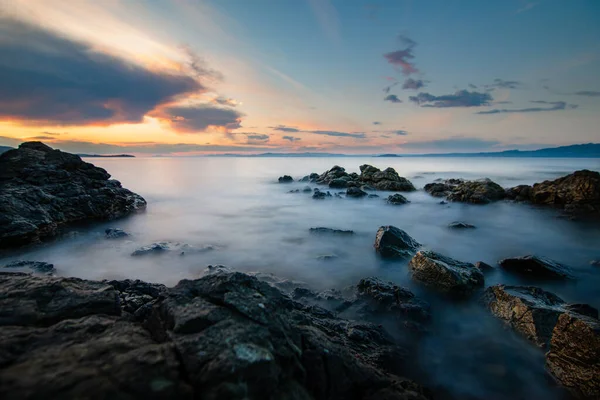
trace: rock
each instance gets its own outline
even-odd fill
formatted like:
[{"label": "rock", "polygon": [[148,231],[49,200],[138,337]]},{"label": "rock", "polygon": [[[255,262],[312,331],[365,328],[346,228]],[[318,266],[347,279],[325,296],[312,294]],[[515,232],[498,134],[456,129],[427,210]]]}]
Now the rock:
[{"label": "rock", "polygon": [[389,196],[386,201],[389,204],[396,205],[400,205],[410,203],[405,197],[399,194],[395,194],[390,196]]},{"label": "rock", "polygon": [[322,261],[330,261],[339,258],[337,255],[333,254],[326,254],[324,255],[318,255],[316,258],[317,260]]},{"label": "rock", "polygon": [[449,179],[443,182],[426,184],[423,189],[434,197],[446,197],[448,201],[463,202],[477,204],[484,204],[503,199],[506,195],[505,190],[499,185],[487,178],[479,180],[471,181],[467,181],[460,179]]},{"label": "rock", "polygon": [[472,229],[476,228],[474,225],[463,222],[457,221],[456,221],[449,224],[448,227],[452,229]]},{"label": "rock", "polygon": [[295,189],[288,191],[288,193],[298,193],[301,191],[298,189]]},{"label": "rock", "polygon": [[359,178],[362,183],[379,190],[390,191],[414,191],[416,190],[412,183],[408,179],[399,176],[393,168],[387,168],[383,171],[370,165],[364,165],[360,166],[361,173]]},{"label": "rock", "polygon": [[334,180],[339,178],[346,177],[347,180],[351,180],[350,176],[346,173],[344,168],[337,165],[320,175],[316,180],[317,183],[324,184],[330,184]]},{"label": "rock", "polygon": [[308,192],[312,192],[312,190],[310,186],[306,186],[301,190],[306,193]]},{"label": "rock", "polygon": [[31,272],[36,274],[51,275],[55,273],[56,271],[53,264],[45,262],[33,261],[14,261],[7,264],[2,268],[11,270],[6,272]]},{"label": "rock", "polygon": [[600,397],[600,323],[597,310],[587,305],[570,305],[554,294],[535,287],[497,285],[488,288],[481,300],[495,316],[503,320],[516,331],[541,348],[549,350],[546,354],[546,364],[549,371],[563,385],[579,397],[596,398]]},{"label": "rock", "polygon": [[445,205],[449,203],[445,201],[444,201],[440,201],[439,204],[441,205]]},{"label": "rock", "polygon": [[308,182],[310,181],[310,177],[307,175],[305,176],[298,181],[300,182]]},{"label": "rock", "polygon": [[310,183],[311,182],[317,182],[315,181],[319,178],[319,174],[315,173],[311,173],[309,176]]},{"label": "rock", "polygon": [[469,295],[484,285],[484,278],[482,272],[473,265],[469,263],[464,263],[431,251],[420,251],[409,261],[409,268],[411,272],[412,278],[443,293],[458,297],[464,297]]},{"label": "rock", "polygon": [[600,266],[600,260],[592,260],[591,262],[590,260],[590,265],[593,266]]},{"label": "rock", "polygon": [[347,197],[357,198],[361,198],[362,197],[367,196],[367,193],[356,187],[352,187],[347,189],[346,194]]},{"label": "rock", "polygon": [[523,201],[528,201],[534,204],[551,206],[559,208],[570,214],[600,215],[600,172],[585,170],[581,170],[553,181],[545,181],[541,183],[536,183],[532,187],[524,185],[519,186],[507,190],[507,195],[512,199]]},{"label": "rock", "polygon": [[103,169],[81,160],[79,156],[53,149],[39,142],[27,142],[21,144],[18,149],[6,151],[0,155],[0,248],[5,248],[21,246],[58,236],[62,229],[74,223],[102,220],[111,220],[125,216],[146,207],[146,201],[140,196],[122,187],[118,181],[110,179],[110,175]]},{"label": "rock", "polygon": [[521,257],[507,258],[499,261],[499,265],[505,270],[533,278],[550,279],[574,279],[574,275],[572,273],[570,268],[552,260],[542,257],[531,255]]},{"label": "rock", "polygon": [[325,192],[318,190],[320,189],[315,188],[312,198],[315,199],[324,199],[327,197],[332,197],[331,193],[329,191]]},{"label": "rock", "polygon": [[324,234],[343,235],[353,235],[355,231],[351,230],[345,230],[335,229],[324,227],[317,227],[315,228],[311,228],[309,229],[310,233],[319,234]]},{"label": "rock", "polygon": [[379,198],[380,196],[376,194],[368,194],[368,196],[366,197],[371,198]]},{"label": "rock", "polygon": [[445,184],[443,183],[429,183],[424,186],[424,190],[431,195],[435,197],[444,197],[448,196],[451,192],[454,186]]},{"label": "rock", "polygon": [[200,247],[178,242],[157,242],[149,245],[140,247],[130,254],[133,256],[142,256],[164,254],[162,253],[178,251],[181,256],[187,253],[201,253],[213,250],[216,248],[212,245],[202,246]]},{"label": "rock", "polygon": [[[157,287],[137,281],[114,281],[110,284],[66,278],[44,278],[18,274],[0,274],[0,397],[7,399],[34,398],[77,398],[103,399],[107,398],[258,399],[383,399],[426,400],[426,390],[398,375],[393,362],[402,362],[402,351],[381,328],[371,324],[344,320],[317,306],[309,307],[294,301],[267,283],[242,273],[218,273],[195,280],[184,280],[172,288]],[[119,297],[127,297],[130,292],[154,298],[138,319],[132,319],[119,308]]]},{"label": "rock", "polygon": [[364,185],[360,186],[361,190],[366,191],[373,191],[377,190],[373,187],[368,185]]},{"label": "rock", "polygon": [[385,258],[407,258],[412,256],[417,251],[420,246],[420,244],[404,231],[394,226],[383,226],[379,228],[377,232],[374,246],[377,253]]},{"label": "rock", "polygon": [[130,236],[129,234],[121,229],[115,228],[109,228],[105,230],[105,238],[110,239],[115,239],[122,238]]},{"label": "rock", "polygon": [[482,261],[479,261],[475,263],[475,267],[477,268],[484,273],[494,271],[497,269],[488,264]]},{"label": "rock", "polygon": [[348,180],[350,179],[339,178],[338,178],[331,180],[329,183],[329,187],[332,188],[347,188],[350,181]]},{"label": "rock", "polygon": [[291,176],[287,175],[285,175],[283,176],[278,178],[278,182],[281,183],[290,183],[294,181],[294,180]]}]

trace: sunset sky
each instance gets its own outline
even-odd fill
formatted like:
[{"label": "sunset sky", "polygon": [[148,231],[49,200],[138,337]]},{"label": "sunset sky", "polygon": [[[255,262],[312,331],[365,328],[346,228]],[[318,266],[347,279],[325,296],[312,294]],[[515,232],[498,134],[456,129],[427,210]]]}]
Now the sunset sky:
[{"label": "sunset sky", "polygon": [[103,0],[0,0],[0,145],[14,146],[25,140],[41,140],[54,147],[73,152],[193,155],[207,153],[315,152],[366,154],[494,151],[514,148],[527,149],[600,141],[600,0],[516,0],[494,1],[468,0],[177,0],[165,1]]}]

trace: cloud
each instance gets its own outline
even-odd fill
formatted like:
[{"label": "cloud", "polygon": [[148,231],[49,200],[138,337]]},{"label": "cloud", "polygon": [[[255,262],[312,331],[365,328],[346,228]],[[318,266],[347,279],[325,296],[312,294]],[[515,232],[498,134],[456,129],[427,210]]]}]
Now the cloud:
[{"label": "cloud", "polygon": [[390,131],[393,133],[397,135],[404,136],[408,135],[408,132],[404,130],[397,130],[393,131]]},{"label": "cloud", "polygon": [[410,96],[409,100],[423,107],[447,108],[452,107],[476,107],[488,105],[493,99],[489,93],[471,92],[463,89],[452,94],[437,96],[427,93],[422,92],[415,96]]},{"label": "cloud", "polygon": [[248,133],[243,133],[247,138],[247,143],[250,144],[257,144],[266,143],[270,140],[270,136],[266,134]]},{"label": "cloud", "polygon": [[381,125],[381,122],[377,121],[372,122],[373,125]]},{"label": "cloud", "polygon": [[338,137],[347,137],[360,138],[364,138],[366,137],[365,133],[361,132],[350,133],[344,132],[333,131],[319,130],[316,130],[312,131],[307,131],[305,132],[316,134],[329,136]]},{"label": "cloud", "polygon": [[442,151],[446,152],[451,151],[479,151],[489,149],[500,144],[500,142],[495,140],[489,140],[476,138],[454,137],[444,139],[438,139],[427,141],[408,142],[400,146],[404,149],[432,151]]},{"label": "cloud", "polygon": [[231,109],[220,108],[208,105],[199,105],[197,106],[176,106],[164,107],[158,110],[152,115],[167,121],[170,125],[172,129],[180,133],[196,133],[206,131],[209,127],[218,128],[222,128],[229,130],[240,128],[241,118],[243,114]]},{"label": "cloud", "polygon": [[287,140],[291,142],[293,142],[301,140],[301,138],[290,136],[283,136],[282,139]]},{"label": "cloud", "polygon": [[496,78],[492,84],[484,85],[484,87],[490,90],[499,89],[518,89],[523,87],[523,86],[522,82],[514,80],[505,80],[498,78]]},{"label": "cloud", "polygon": [[382,137],[392,137],[388,135],[393,135],[404,136],[408,135],[408,132],[405,130],[377,130],[372,132],[383,133]]},{"label": "cloud", "polygon": [[391,84],[385,87],[384,87],[383,91],[387,94],[389,93],[392,88],[399,84],[399,82],[395,82]]},{"label": "cloud", "polygon": [[526,2],[523,6],[516,11],[517,14],[519,14],[530,10],[540,4],[540,1],[534,2],[529,1],[531,2]]},{"label": "cloud", "polygon": [[240,104],[239,102],[231,98],[227,98],[220,96],[213,99],[212,102],[221,105],[234,107]]},{"label": "cloud", "polygon": [[384,101],[389,101],[393,103],[400,103],[404,102],[395,95],[391,94],[384,98]]},{"label": "cloud", "polygon": [[549,105],[549,107],[535,107],[516,109],[494,109],[486,111],[480,111],[475,114],[487,115],[491,114],[508,113],[523,113],[540,112],[559,111],[557,110],[573,109],[578,107],[578,105],[568,104],[563,101],[551,102],[538,100],[540,101],[531,101],[531,103],[542,104]]},{"label": "cloud", "polygon": [[310,6],[321,28],[330,41],[335,44],[339,44],[341,42],[340,23],[337,11],[330,0],[308,0]]},{"label": "cloud", "polygon": [[387,59],[387,61],[395,67],[400,69],[404,75],[408,76],[419,71],[416,67],[412,61],[415,57],[413,53],[413,50],[417,43],[415,41],[404,35],[400,35],[399,39],[404,46],[407,46],[403,49],[392,52],[386,53],[382,56]]},{"label": "cloud", "polygon": [[56,140],[56,138],[52,136],[34,136],[24,139],[24,141],[35,141],[52,140]]},{"label": "cloud", "polygon": [[290,127],[288,127],[284,125],[279,125],[275,126],[269,127],[271,129],[282,132],[295,133],[300,132],[300,130],[296,128]]},{"label": "cloud", "polygon": [[592,97],[600,97],[600,91],[580,91],[573,93],[574,95]]},{"label": "cloud", "polygon": [[407,78],[409,79],[406,79],[402,86],[402,89],[408,89],[417,90],[426,86],[424,81],[420,79],[416,80],[412,78]]},{"label": "cloud", "polygon": [[23,123],[47,123],[65,125],[132,123],[140,122],[146,114],[160,105],[168,103],[183,95],[206,91],[206,87],[193,77],[147,69],[110,55],[99,52],[87,44],[62,37],[53,32],[11,19],[0,18],[0,87],[0,118],[16,119]]},{"label": "cloud", "polygon": [[58,132],[54,132],[44,131],[40,133],[48,136],[59,136],[65,134],[67,134],[67,132],[60,133]]}]

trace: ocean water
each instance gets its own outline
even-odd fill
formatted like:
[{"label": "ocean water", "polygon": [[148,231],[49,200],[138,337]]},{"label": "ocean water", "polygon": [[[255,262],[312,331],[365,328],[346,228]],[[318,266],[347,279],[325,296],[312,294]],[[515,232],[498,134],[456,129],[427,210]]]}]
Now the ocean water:
[{"label": "ocean water", "polygon": [[[427,248],[460,260],[470,262],[484,261],[493,265],[502,258],[530,254],[542,255],[571,266],[579,279],[571,283],[527,282],[498,270],[486,276],[486,286],[498,283],[535,284],[552,291],[568,301],[588,303],[600,308],[600,268],[591,266],[589,261],[600,258],[600,227],[597,221],[572,221],[562,218],[557,211],[508,202],[499,202],[483,206],[450,203],[446,205],[421,190],[404,194],[412,203],[395,207],[384,202],[388,192],[377,192],[382,198],[313,200],[310,193],[287,193],[291,190],[316,185],[304,183],[279,184],[276,178],[287,173],[297,179],[312,172],[321,173],[335,165],[344,166],[348,172],[359,172],[359,166],[366,163],[380,168],[393,167],[402,176],[409,178],[418,189],[438,178],[490,178],[505,187],[554,179],[580,169],[600,170],[600,159],[452,158],[242,158],[204,157],[200,158],[95,158],[86,160],[106,169],[126,187],[142,195],[149,203],[146,211],[121,220],[74,228],[71,235],[37,247],[0,255],[0,264],[17,258],[53,262],[59,275],[95,279],[116,279],[133,278],[173,285],[181,279],[200,277],[207,265],[222,264],[239,271],[259,271],[304,282],[315,289],[342,288],[368,276],[377,276],[406,286],[431,303],[434,320],[430,333],[419,345],[420,362],[429,384],[442,387],[457,396],[491,399],[526,398],[560,398],[544,373],[542,352],[502,326],[475,302],[451,302],[424,289],[409,279],[406,261],[382,261],[373,251],[375,233],[380,225],[394,225],[406,231]],[[201,252],[174,252],[153,256],[132,257],[131,253],[141,246],[163,241],[174,241],[200,247],[213,246],[212,250]],[[311,235],[309,228],[317,226],[355,230],[354,236]],[[106,240],[103,231],[109,227],[119,227],[131,233],[131,237],[121,240]],[[452,221],[465,221],[478,227],[472,230],[451,230],[446,227]]]}]

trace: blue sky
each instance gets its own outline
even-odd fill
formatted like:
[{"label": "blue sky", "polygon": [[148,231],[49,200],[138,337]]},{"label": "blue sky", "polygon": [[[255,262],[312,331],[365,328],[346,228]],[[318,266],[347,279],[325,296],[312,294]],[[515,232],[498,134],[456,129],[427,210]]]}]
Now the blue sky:
[{"label": "blue sky", "polygon": [[[0,83],[0,144],[12,144],[35,137],[57,147],[73,151],[153,153],[283,152],[398,153],[524,149],[600,141],[600,2],[591,0],[554,0],[458,1],[430,0],[318,0],[120,1],[106,2],[82,1],[0,0],[4,29],[0,28],[0,50],[13,56],[0,61],[5,76]],[[59,71],[71,70],[69,78]]]}]

